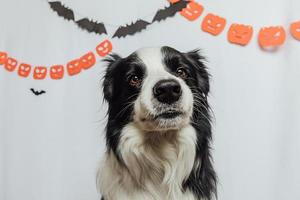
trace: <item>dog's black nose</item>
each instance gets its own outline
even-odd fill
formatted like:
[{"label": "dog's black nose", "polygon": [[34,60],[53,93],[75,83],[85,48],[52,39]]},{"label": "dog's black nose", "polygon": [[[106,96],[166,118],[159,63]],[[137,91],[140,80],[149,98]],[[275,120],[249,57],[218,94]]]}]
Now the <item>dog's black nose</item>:
[{"label": "dog's black nose", "polygon": [[171,80],[173,79],[169,80],[162,80],[156,83],[153,89],[153,93],[155,98],[159,101],[163,103],[171,104],[177,101],[180,97],[182,92],[180,84],[175,80]]}]

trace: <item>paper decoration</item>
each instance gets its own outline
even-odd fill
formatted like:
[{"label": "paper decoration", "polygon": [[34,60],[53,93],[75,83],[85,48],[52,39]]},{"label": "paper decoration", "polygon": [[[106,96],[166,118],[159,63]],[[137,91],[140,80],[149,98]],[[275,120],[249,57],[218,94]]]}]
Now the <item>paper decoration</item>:
[{"label": "paper decoration", "polygon": [[111,42],[108,40],[106,40],[102,42],[96,47],[96,51],[99,56],[104,57],[109,54],[112,50],[113,47]]},{"label": "paper decoration", "polygon": [[67,67],[68,74],[71,76],[75,75],[81,72],[82,67],[81,66],[80,60],[78,59],[74,59],[76,60],[73,60],[67,63],[66,67]]},{"label": "paper decoration", "polygon": [[39,90],[41,91],[36,90],[33,88],[30,89],[30,90],[34,95],[38,96],[43,94],[46,93],[44,90]]},{"label": "paper decoration", "polygon": [[89,32],[93,32],[97,34],[107,34],[106,29],[103,23],[101,23],[93,22],[86,18],[76,21],[77,25],[81,28],[88,31]]},{"label": "paper decoration", "polygon": [[16,59],[9,57],[6,59],[6,63],[5,61],[4,66],[6,70],[11,72],[14,71],[18,63]]},{"label": "paper decoration", "polygon": [[52,10],[65,19],[72,21],[78,25],[81,29],[101,35],[102,34],[107,34],[106,29],[103,23],[94,22],[85,17],[77,21],[75,21],[74,17],[74,13],[72,9],[70,8],[65,7],[60,1],[56,1],[52,2],[48,2]]},{"label": "paper decoration", "polygon": [[278,26],[274,27],[264,27],[260,29],[258,37],[259,43],[262,48],[273,47],[277,47],[281,45],[285,42],[286,36],[286,34],[284,28],[281,26]]},{"label": "paper decoration", "polygon": [[74,20],[74,14],[72,10],[64,6],[61,2],[57,1],[53,2],[49,2],[50,7],[60,16],[68,20]]},{"label": "paper decoration", "polygon": [[92,67],[96,62],[96,58],[93,52],[89,52],[83,56],[78,60],[80,60],[80,64],[82,68],[86,70]]},{"label": "paper decoration", "polygon": [[210,13],[206,15],[202,23],[202,30],[215,36],[220,34],[224,29],[226,24],[226,19],[224,18],[211,13]]},{"label": "paper decoration", "polygon": [[[178,12],[185,8],[189,1],[181,0],[176,0],[178,1],[173,0],[168,7],[163,9],[159,9],[155,14],[151,23],[143,19],[132,20],[132,22],[125,25],[118,26],[116,25],[117,29],[113,35],[113,39],[115,37],[120,38],[135,34],[144,30],[150,25],[155,22],[159,22],[173,16]],[[48,2],[52,10],[56,12],[57,14],[65,19],[75,22],[81,29],[85,30],[91,33],[95,33],[100,35],[103,34],[108,34],[105,27],[110,25],[103,22],[95,22],[95,20],[92,20],[87,17],[83,17],[81,20],[75,21],[74,16],[74,12],[72,9],[65,6],[59,1],[55,1],[53,2]]]},{"label": "paper decoration", "polygon": [[178,12],[185,8],[189,2],[187,1],[182,0],[175,3],[170,4],[170,6],[163,9],[158,10],[155,15],[152,21],[152,22],[164,20],[170,17],[172,17]]},{"label": "paper decoration", "polygon": [[248,25],[238,24],[232,24],[228,32],[228,41],[234,44],[236,44],[244,46],[248,44],[249,43],[251,39],[253,34],[253,30],[252,26]]},{"label": "paper decoration", "polygon": [[32,66],[28,64],[24,63],[21,63],[18,68],[18,75],[22,77],[28,77],[31,71]]},{"label": "paper decoration", "polygon": [[190,21],[193,21],[200,17],[200,16],[203,12],[204,11],[204,7],[198,3],[194,1],[192,1],[187,4],[186,8],[182,9],[182,11],[180,13],[181,15]]},{"label": "paper decoration", "polygon": [[181,0],[168,0],[169,2],[173,4],[174,3],[176,3],[180,1]]},{"label": "paper decoration", "polygon": [[298,22],[293,22],[290,26],[290,30],[292,35],[295,39],[300,41],[300,21],[296,21]]},{"label": "paper decoration", "polygon": [[42,80],[46,78],[47,72],[47,67],[42,66],[38,66],[34,68],[33,77],[35,80]]},{"label": "paper decoration", "polygon": [[51,79],[58,80],[63,78],[64,76],[64,66],[62,65],[54,65],[50,67],[50,75]]},{"label": "paper decoration", "polygon": [[145,29],[146,29],[147,26],[151,24],[151,23],[148,22],[143,20],[139,20],[129,25],[124,26],[120,26],[115,33],[114,32],[113,38],[115,37],[122,38],[120,37],[125,37],[129,35],[134,35],[136,33],[140,32]]},{"label": "paper decoration", "polygon": [[[12,72],[18,67],[17,73],[20,77],[25,78],[30,76],[31,71],[33,71],[32,77],[36,80],[44,80],[47,76],[48,72],[52,80],[58,80],[62,79],[65,75],[65,71],[71,76],[79,74],[83,70],[88,70],[96,64],[96,54],[92,51],[86,53],[78,58],[74,59],[71,61],[67,62],[66,66],[66,71],[64,66],[65,65],[50,65],[50,68],[43,66],[37,66],[33,68],[32,65],[22,62],[18,66],[18,61],[10,56],[5,52],[0,51],[0,65],[3,65],[7,71]],[[101,58],[106,56],[112,51],[113,47],[112,43],[108,40],[105,40],[96,46],[95,50]]]},{"label": "paper decoration", "polygon": [[5,52],[0,52],[0,63],[1,65],[5,64],[5,63],[7,59],[7,53]]}]

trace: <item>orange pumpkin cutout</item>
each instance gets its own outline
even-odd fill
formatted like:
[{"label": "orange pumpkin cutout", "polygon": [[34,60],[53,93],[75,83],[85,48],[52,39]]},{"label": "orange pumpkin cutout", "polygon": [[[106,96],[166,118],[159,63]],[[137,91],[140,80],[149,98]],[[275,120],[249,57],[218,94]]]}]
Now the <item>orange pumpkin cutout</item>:
[{"label": "orange pumpkin cutout", "polygon": [[286,37],[286,33],[283,27],[279,26],[275,27],[267,27],[261,28],[259,33],[258,38],[260,46],[264,48],[269,47],[276,47],[282,45],[285,41]]},{"label": "orange pumpkin cutout", "polygon": [[28,77],[30,73],[31,69],[31,65],[25,63],[21,63],[18,68],[18,75],[22,77]]},{"label": "orange pumpkin cutout", "polygon": [[0,63],[1,65],[6,63],[7,57],[7,53],[3,52],[0,52]]},{"label": "orange pumpkin cutout", "polygon": [[219,35],[224,29],[226,24],[226,19],[216,15],[210,13],[208,14],[207,14],[202,23],[202,30],[211,34],[215,36]]},{"label": "orange pumpkin cutout", "polygon": [[81,67],[84,69],[88,69],[94,65],[96,61],[96,58],[93,52],[90,52],[86,54],[80,58]]},{"label": "orange pumpkin cutout", "polygon": [[56,80],[61,79],[63,78],[64,74],[64,66],[62,65],[53,65],[55,66],[51,66],[50,69],[50,76],[51,78]]},{"label": "orange pumpkin cutout", "polygon": [[248,44],[249,43],[251,39],[253,34],[253,30],[252,26],[240,24],[232,24],[228,32],[228,41],[232,43],[244,46]]},{"label": "orange pumpkin cutout", "polygon": [[194,21],[195,20],[203,13],[204,7],[198,3],[193,1],[192,1],[187,4],[186,8],[182,9],[180,12],[181,15],[190,21]]},{"label": "orange pumpkin cutout", "polygon": [[45,79],[45,78],[47,74],[47,67],[42,66],[38,66],[34,68],[33,78],[37,80],[41,80]]},{"label": "orange pumpkin cutout", "polygon": [[104,57],[112,51],[112,44],[109,40],[105,40],[96,47],[96,50],[99,56]]},{"label": "orange pumpkin cutout", "polygon": [[181,0],[167,0],[172,4],[179,2]]},{"label": "orange pumpkin cutout", "polygon": [[73,60],[67,63],[67,70],[69,75],[72,76],[77,74],[81,72],[81,63],[79,59],[75,59],[77,60]]},{"label": "orange pumpkin cutout", "polygon": [[13,58],[9,57],[6,59],[5,65],[4,63],[4,66],[6,70],[11,72],[14,71],[17,65],[17,60]]},{"label": "orange pumpkin cutout", "polygon": [[300,21],[296,22],[295,22],[291,24],[290,29],[292,35],[296,40],[300,40]]}]

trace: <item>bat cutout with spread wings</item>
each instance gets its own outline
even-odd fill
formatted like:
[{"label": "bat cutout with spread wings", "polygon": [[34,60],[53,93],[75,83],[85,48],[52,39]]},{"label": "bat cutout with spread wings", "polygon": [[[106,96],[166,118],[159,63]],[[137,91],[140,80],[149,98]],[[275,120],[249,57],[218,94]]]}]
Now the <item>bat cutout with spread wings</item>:
[{"label": "bat cutout with spread wings", "polygon": [[34,95],[38,96],[42,94],[47,93],[43,90],[39,90],[41,91],[36,90],[33,88],[30,89],[30,90]]},{"label": "bat cutout with spread wings", "polygon": [[148,22],[143,20],[138,20],[134,23],[129,24],[131,25],[121,26],[116,30],[116,31],[113,36],[113,38],[115,37],[122,38],[120,37],[125,37],[129,35],[133,35],[138,32],[140,32],[145,29],[146,29],[147,26],[151,24],[151,23]]},{"label": "bat cutout with spread wings", "polygon": [[[185,0],[181,0],[171,4],[163,9],[158,9],[154,16],[154,17],[151,23],[143,19],[133,20],[131,24],[128,24],[117,27],[119,28],[115,32],[112,37],[115,38],[115,37],[120,38],[135,34],[144,30],[150,25],[155,22],[159,22],[173,16],[178,12],[185,8],[190,1]],[[93,32],[97,34],[108,34],[105,27],[105,23],[101,23],[95,22],[87,17],[85,17],[77,21],[74,20],[74,11],[71,9],[66,7],[59,1],[55,1],[53,2],[49,2],[51,8],[60,16],[66,19],[71,20],[77,24],[80,28],[85,30],[89,32]]]},{"label": "bat cutout with spread wings", "polygon": [[189,2],[190,1],[181,0],[181,1],[171,4],[167,7],[163,9],[158,10],[155,15],[152,21],[152,23],[156,21],[160,22],[158,21],[164,20],[170,17],[173,17],[176,13],[180,11],[184,8],[186,7]]},{"label": "bat cutout with spread wings", "polygon": [[100,35],[103,34],[107,34],[105,26],[103,23],[93,22],[94,21],[87,19],[89,18],[83,18],[77,21],[75,21],[74,14],[73,10],[64,6],[60,1],[55,1],[53,2],[48,2],[52,10],[56,12],[57,14],[65,19],[70,20],[76,23],[80,28],[89,32],[93,32]]},{"label": "bat cutout with spread wings", "polygon": [[84,18],[82,19],[81,19],[77,21],[76,22],[79,27],[88,31],[89,32],[93,32],[98,34],[102,34],[103,33],[107,34],[106,29],[103,23],[99,23],[88,20],[90,19]]},{"label": "bat cutout with spread wings", "polygon": [[49,2],[50,6],[52,9],[53,10],[60,16],[68,20],[74,20],[74,14],[72,10],[66,7],[59,1],[55,1],[53,2]]}]

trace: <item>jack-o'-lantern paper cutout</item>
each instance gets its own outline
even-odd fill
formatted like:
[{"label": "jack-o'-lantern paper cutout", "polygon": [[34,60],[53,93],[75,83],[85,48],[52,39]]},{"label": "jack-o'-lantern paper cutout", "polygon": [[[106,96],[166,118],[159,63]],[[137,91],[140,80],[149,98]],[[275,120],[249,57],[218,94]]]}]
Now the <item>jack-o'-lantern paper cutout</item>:
[{"label": "jack-o'-lantern paper cutout", "polygon": [[108,40],[106,40],[102,42],[96,47],[97,54],[102,57],[104,57],[109,54],[112,50],[112,43]]},{"label": "jack-o'-lantern paper cutout", "polygon": [[0,52],[0,64],[2,65],[6,63],[7,57],[7,53],[5,52]]},{"label": "jack-o'-lantern paper cutout", "polygon": [[76,60],[73,60],[67,63],[67,70],[69,75],[72,76],[77,74],[81,72],[81,63],[79,59],[74,59]]},{"label": "jack-o'-lantern paper cutout", "polygon": [[195,20],[203,13],[204,7],[198,3],[194,1],[192,1],[187,4],[186,8],[182,9],[180,12],[181,15],[190,21],[194,21]]},{"label": "jack-o'-lantern paper cutout", "polygon": [[80,58],[81,67],[84,69],[88,69],[94,65],[96,61],[96,58],[93,52],[90,52],[86,54]]},{"label": "jack-o'-lantern paper cutout", "polygon": [[290,30],[292,35],[296,40],[300,40],[300,21],[299,21],[292,23],[290,26]]},{"label": "jack-o'-lantern paper cutout", "polygon": [[285,42],[286,37],[286,33],[283,27],[281,26],[278,26],[274,27],[267,27],[261,28],[258,37],[259,43],[262,48],[273,47],[277,47],[281,45]]},{"label": "jack-o'-lantern paper cutout", "polygon": [[219,35],[224,29],[226,24],[226,19],[222,17],[221,17],[210,13],[206,15],[202,23],[202,30],[215,36]]},{"label": "jack-o'-lantern paper cutout", "polygon": [[64,75],[64,66],[62,65],[54,65],[50,67],[50,77],[55,80],[62,79]]},{"label": "jack-o'-lantern paper cutout", "polygon": [[28,77],[31,71],[31,67],[32,69],[31,65],[25,63],[21,63],[18,68],[18,75],[22,77]]},{"label": "jack-o'-lantern paper cutout", "polygon": [[168,0],[169,2],[173,4],[174,3],[176,3],[180,1],[181,0]]},{"label": "jack-o'-lantern paper cutout", "polygon": [[253,30],[252,26],[248,25],[238,24],[232,24],[228,32],[228,41],[231,43],[240,45],[244,46],[248,44],[249,43],[251,39],[253,34]]},{"label": "jack-o'-lantern paper cutout", "polygon": [[5,65],[4,63],[4,66],[6,70],[11,72],[15,70],[16,67],[18,62],[17,61],[16,59],[9,57],[6,59]]},{"label": "jack-o'-lantern paper cutout", "polygon": [[42,80],[46,78],[47,72],[47,67],[42,66],[38,66],[34,68],[33,78],[37,80]]}]

